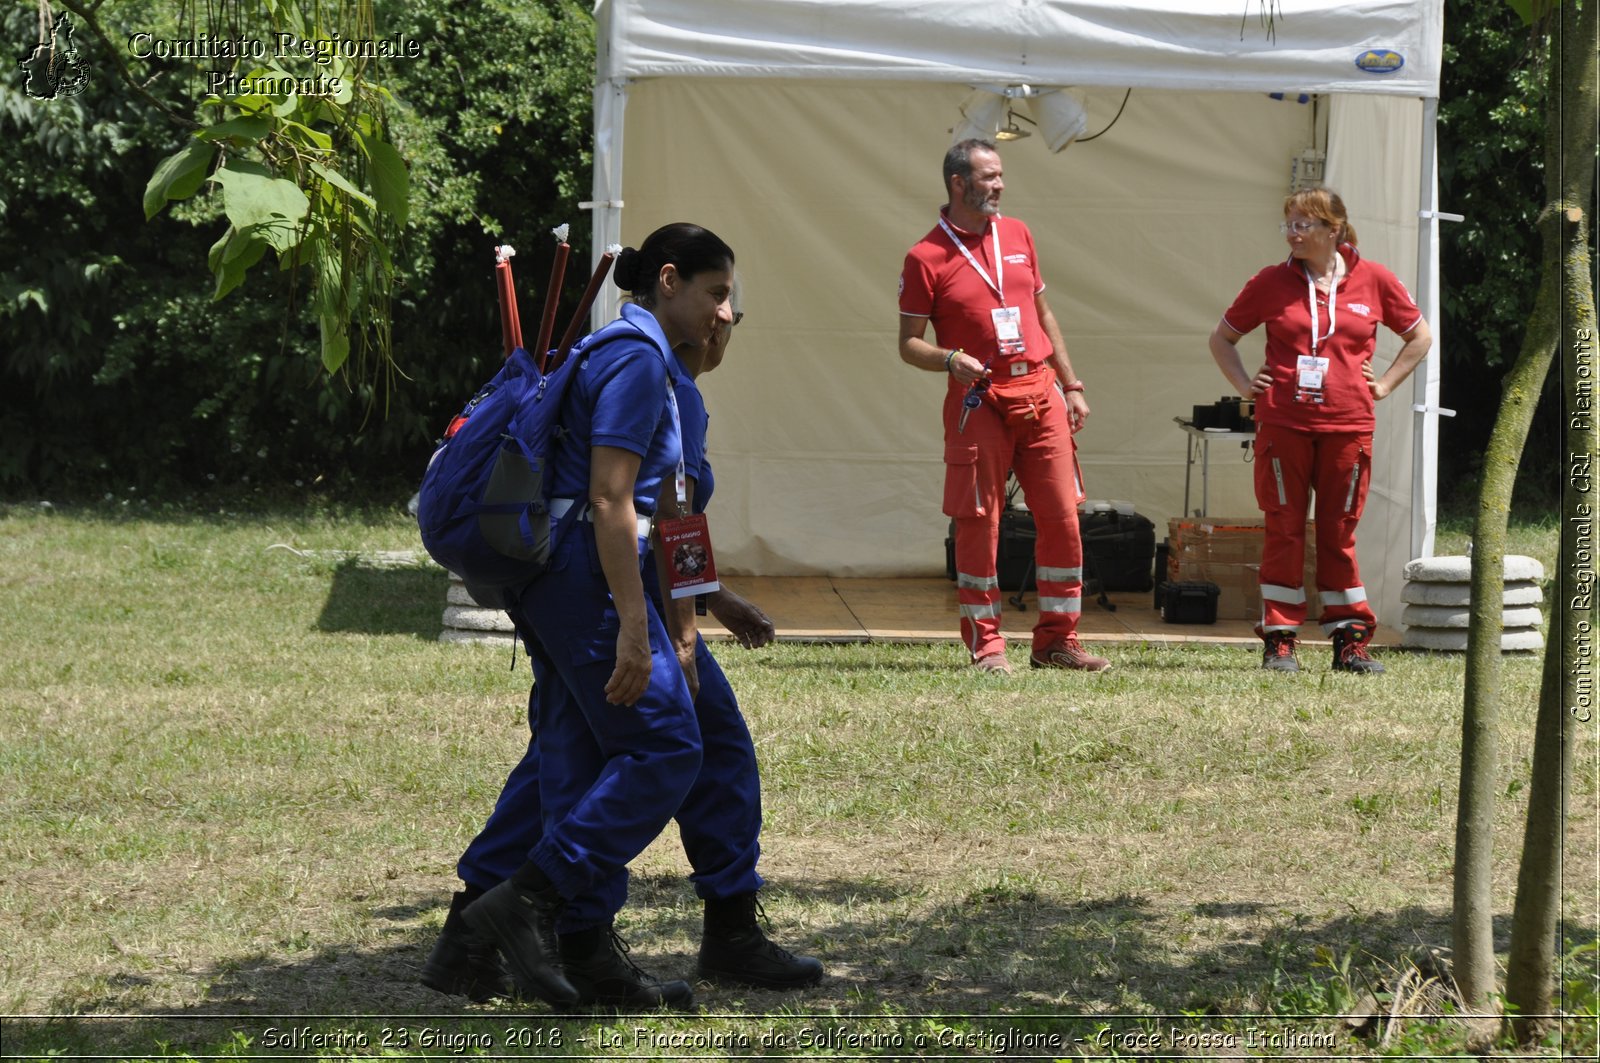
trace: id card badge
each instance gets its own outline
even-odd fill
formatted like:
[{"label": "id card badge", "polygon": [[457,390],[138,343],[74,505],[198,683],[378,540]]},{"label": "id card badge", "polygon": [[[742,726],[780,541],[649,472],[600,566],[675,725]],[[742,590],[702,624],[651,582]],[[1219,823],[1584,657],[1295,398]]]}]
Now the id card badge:
[{"label": "id card badge", "polygon": [[1330,360],[1327,356],[1301,355],[1297,359],[1296,401],[1319,404],[1324,401],[1324,383]]},{"label": "id card badge", "polygon": [[991,316],[995,329],[1001,355],[1007,357],[1017,357],[1025,354],[1026,350],[1021,331],[1021,316],[1019,307],[1002,307],[991,310]]},{"label": "id card badge", "polygon": [[704,513],[657,521],[664,556],[669,596],[676,599],[717,591],[720,587],[715,570],[707,522]]}]

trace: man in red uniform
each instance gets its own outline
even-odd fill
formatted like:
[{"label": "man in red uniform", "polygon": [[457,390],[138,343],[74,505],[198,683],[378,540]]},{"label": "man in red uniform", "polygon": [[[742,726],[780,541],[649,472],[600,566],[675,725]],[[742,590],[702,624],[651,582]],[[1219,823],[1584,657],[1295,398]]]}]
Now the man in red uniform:
[{"label": "man in red uniform", "polygon": [[[1000,621],[1001,595],[997,573],[999,522],[1008,472],[1016,475],[1035,520],[1039,616],[1033,632],[1031,665],[1099,672],[1111,663],[1082,649],[1076,630],[1081,610],[1083,562],[1076,507],[1082,496],[1075,474],[1073,433],[1082,427],[1090,412],[1055,319],[1046,301],[1031,232],[1022,222],[998,214],[1003,182],[1001,162],[993,143],[967,139],[949,149],[942,169],[949,199],[933,229],[907,253],[900,282],[899,356],[912,366],[949,377],[944,406],[946,476],[943,511],[954,519],[960,631],[976,668],[1009,675]],[[924,338],[931,319],[937,346]]]}]

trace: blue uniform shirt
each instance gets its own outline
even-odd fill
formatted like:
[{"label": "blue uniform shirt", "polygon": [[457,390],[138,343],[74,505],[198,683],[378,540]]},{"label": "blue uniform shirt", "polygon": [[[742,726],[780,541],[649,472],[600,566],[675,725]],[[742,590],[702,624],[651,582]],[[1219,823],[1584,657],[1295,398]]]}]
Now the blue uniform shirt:
[{"label": "blue uniform shirt", "polygon": [[592,446],[612,446],[642,457],[634,489],[634,503],[639,514],[653,514],[663,478],[671,480],[682,451],[680,435],[666,400],[669,377],[682,377],[682,371],[655,317],[643,308],[630,304],[623,307],[623,317],[644,334],[628,333],[597,347],[592,354],[580,347],[570,355],[581,359],[564,401],[561,422],[568,433],[562,437],[560,457],[554,462],[553,496],[582,499],[589,496]]},{"label": "blue uniform shirt", "polygon": [[691,508],[694,513],[704,512],[714,487],[714,482],[711,467],[705,453],[709,418],[703,399],[695,381],[685,373],[678,372],[673,379],[679,408],[682,428],[684,462],[687,476],[696,481],[695,494]]}]

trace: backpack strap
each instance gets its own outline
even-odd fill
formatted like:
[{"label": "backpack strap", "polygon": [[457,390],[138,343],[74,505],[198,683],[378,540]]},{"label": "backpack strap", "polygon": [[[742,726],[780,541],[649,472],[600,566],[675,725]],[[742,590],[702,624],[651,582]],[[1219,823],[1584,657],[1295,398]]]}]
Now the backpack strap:
[{"label": "backpack strap", "polygon": [[[539,400],[547,398],[557,404],[555,427],[551,442],[561,438],[565,433],[559,421],[560,407],[581,362],[593,352],[611,341],[630,335],[646,339],[657,353],[661,353],[659,346],[644,330],[623,316],[615,319],[585,338],[582,348],[569,351],[566,362],[541,379],[537,387],[542,393],[551,376],[564,373],[556,382],[554,391]],[[573,505],[563,514],[552,520],[550,534],[552,546],[567,529],[589,509],[586,501],[581,505]],[[528,515],[524,510],[519,521],[520,529],[525,541],[532,541],[533,534]],[[519,437],[516,441],[530,460],[534,460],[534,455]],[[670,392],[671,368],[667,365]]]}]

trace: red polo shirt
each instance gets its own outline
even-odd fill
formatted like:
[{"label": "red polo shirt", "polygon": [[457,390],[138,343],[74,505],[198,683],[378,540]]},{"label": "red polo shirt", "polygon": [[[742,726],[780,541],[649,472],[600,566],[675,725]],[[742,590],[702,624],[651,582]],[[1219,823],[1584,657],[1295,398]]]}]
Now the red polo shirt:
[{"label": "red polo shirt", "polygon": [[[1257,422],[1302,430],[1371,431],[1375,427],[1374,403],[1361,367],[1373,355],[1379,323],[1399,334],[1413,329],[1424,317],[1405,286],[1385,267],[1362,258],[1351,244],[1339,248],[1348,269],[1339,279],[1333,314],[1334,333],[1319,340],[1317,355],[1329,358],[1322,404],[1296,401],[1298,357],[1311,353],[1311,290],[1308,273],[1295,258],[1263,269],[1245,285],[1223,317],[1223,324],[1243,335],[1264,324],[1266,328],[1266,363],[1274,379],[1271,387],[1257,398]],[[1316,292],[1319,338],[1328,332],[1330,319],[1326,293]]]},{"label": "red polo shirt", "polygon": [[[941,225],[936,226],[906,254],[900,282],[899,309],[903,315],[930,318],[939,347],[960,348],[983,363],[993,357],[993,376],[1005,378],[1013,361],[1023,360],[1037,367],[1053,352],[1039,321],[1035,297],[1044,288],[1030,231],[1021,220],[995,215],[981,234],[967,232],[944,220],[991,279],[1003,287],[1005,302],[964,255]],[[1021,359],[1006,358],[998,354],[998,342],[991,312],[1003,305],[1020,308],[1021,332],[1026,351]],[[999,236],[1000,268],[995,263],[995,233]]]}]

